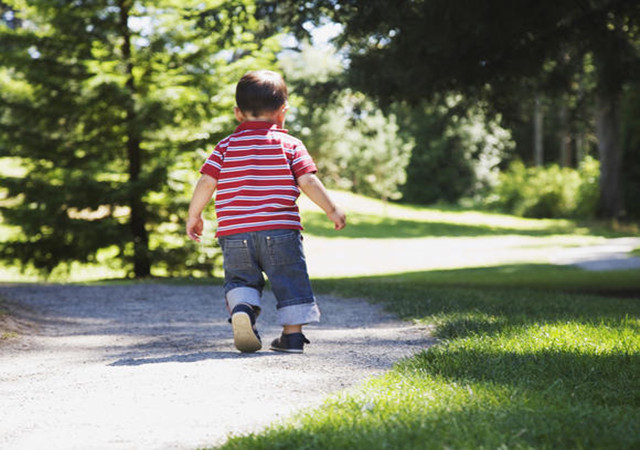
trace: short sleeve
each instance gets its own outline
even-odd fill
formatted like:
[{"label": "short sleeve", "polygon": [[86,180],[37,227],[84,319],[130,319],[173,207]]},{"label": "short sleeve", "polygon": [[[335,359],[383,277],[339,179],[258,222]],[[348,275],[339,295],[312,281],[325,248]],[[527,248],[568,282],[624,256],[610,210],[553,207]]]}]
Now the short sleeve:
[{"label": "short sleeve", "polygon": [[210,176],[216,179],[220,178],[219,177],[220,171],[222,167],[222,163],[224,158],[224,149],[219,143],[211,154],[207,159],[200,169],[200,173]]},{"label": "short sleeve", "polygon": [[317,168],[313,160],[302,142],[298,142],[298,145],[295,147],[293,159],[291,163],[292,170],[294,175],[296,179],[305,174],[310,173],[317,173]]}]

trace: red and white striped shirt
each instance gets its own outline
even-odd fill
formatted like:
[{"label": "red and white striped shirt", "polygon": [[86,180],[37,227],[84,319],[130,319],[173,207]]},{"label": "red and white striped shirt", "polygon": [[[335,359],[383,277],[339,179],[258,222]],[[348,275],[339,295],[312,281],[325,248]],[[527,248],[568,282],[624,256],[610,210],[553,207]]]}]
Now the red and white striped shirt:
[{"label": "red and white striped shirt", "polygon": [[231,135],[220,141],[199,171],[218,180],[215,204],[218,225],[216,236],[221,236],[247,232],[274,229],[302,229],[299,212],[296,201],[300,194],[296,179],[307,173],[315,173],[317,169],[305,146],[300,140],[288,135],[286,131],[269,122],[250,121],[241,123]]}]

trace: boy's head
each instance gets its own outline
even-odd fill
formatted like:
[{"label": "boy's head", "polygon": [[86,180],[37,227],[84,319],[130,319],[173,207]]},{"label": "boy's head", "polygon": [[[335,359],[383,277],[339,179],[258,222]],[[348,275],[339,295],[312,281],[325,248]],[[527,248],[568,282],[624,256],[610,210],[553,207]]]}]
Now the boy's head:
[{"label": "boy's head", "polygon": [[245,116],[258,117],[267,115],[271,115],[281,110],[283,106],[287,105],[288,94],[286,84],[281,75],[275,72],[264,70],[247,72],[239,81],[236,88],[236,102],[237,106]]}]

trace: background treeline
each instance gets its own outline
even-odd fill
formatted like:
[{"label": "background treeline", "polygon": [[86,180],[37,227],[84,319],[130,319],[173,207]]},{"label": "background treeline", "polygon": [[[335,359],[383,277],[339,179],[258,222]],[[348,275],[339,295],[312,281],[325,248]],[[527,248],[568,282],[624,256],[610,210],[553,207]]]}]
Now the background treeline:
[{"label": "background treeline", "polygon": [[[373,2],[362,0],[276,1],[8,0],[0,2],[0,165],[1,257],[5,262],[48,272],[75,261],[114,264],[136,277],[211,273],[216,262],[215,252],[197,249],[183,237],[183,219],[197,170],[215,142],[234,129],[233,91],[236,80],[248,69],[269,68],[284,72],[291,92],[288,128],[307,143],[328,185],[389,200],[429,204],[440,202],[480,206],[532,217],[554,217],[635,219],[640,213],[640,114],[640,4],[631,0],[549,1],[408,1]],[[334,32],[333,43],[320,45],[321,30]]]}]

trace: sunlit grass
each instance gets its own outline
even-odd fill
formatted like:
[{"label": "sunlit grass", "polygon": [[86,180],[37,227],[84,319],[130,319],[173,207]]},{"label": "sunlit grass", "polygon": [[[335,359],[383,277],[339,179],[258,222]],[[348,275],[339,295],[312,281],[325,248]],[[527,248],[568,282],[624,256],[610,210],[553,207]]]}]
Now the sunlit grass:
[{"label": "sunlit grass", "polygon": [[[342,191],[330,191],[332,195],[348,214],[348,226],[340,235],[344,237],[373,238],[441,236],[481,236],[503,234],[545,235],[570,233],[580,235],[589,234],[590,230],[585,227],[580,227],[570,220],[550,219],[543,220],[520,218],[508,215],[453,208],[414,206],[388,203]],[[302,196],[299,201],[306,233],[322,236],[335,236],[332,225],[320,210],[306,197]]]},{"label": "sunlit grass", "polygon": [[[330,191],[331,196],[346,210],[348,218],[348,226],[343,232],[342,236],[364,238],[434,236],[481,236],[507,234],[538,236],[548,236],[558,234],[586,235],[612,237],[639,233],[636,226],[620,227],[616,230],[606,224],[595,222],[582,224],[571,220],[559,219],[534,219],[522,218],[510,215],[466,209],[457,207],[408,205],[389,203],[343,191]],[[331,224],[317,206],[303,195],[299,201],[305,227],[307,233],[327,237],[335,236]]]},{"label": "sunlit grass", "polygon": [[[452,277],[426,272],[394,276],[318,281],[316,290],[349,296],[362,296],[381,302],[391,311],[403,317],[432,327],[439,344],[399,363],[385,376],[372,380],[355,392],[341,394],[327,401],[322,407],[301,414],[288,423],[274,426],[261,433],[231,439],[223,448],[261,449],[282,448],[428,449],[455,448],[467,449],[486,448],[638,448],[640,442],[640,328],[640,271],[624,271],[612,282],[603,277],[594,282],[592,274],[575,268],[561,271],[585,292],[612,291],[629,297],[621,298],[567,293],[553,280],[545,284],[544,276],[554,272],[554,266],[532,268],[477,269],[475,287],[459,287]],[[509,271],[514,274],[509,288],[501,287],[500,282]],[[615,291],[617,282],[623,282],[627,290]],[[453,271],[461,281],[468,271]]]}]

